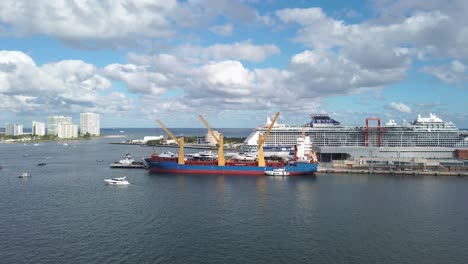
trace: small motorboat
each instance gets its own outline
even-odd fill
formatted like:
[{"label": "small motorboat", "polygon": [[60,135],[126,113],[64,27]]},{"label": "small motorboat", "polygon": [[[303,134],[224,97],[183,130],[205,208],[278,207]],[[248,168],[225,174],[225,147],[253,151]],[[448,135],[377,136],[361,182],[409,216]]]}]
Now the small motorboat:
[{"label": "small motorboat", "polygon": [[32,176],[32,175],[26,172],[24,172],[17,177],[22,178],[28,178]]},{"label": "small motorboat", "polygon": [[110,179],[105,179],[104,181],[109,185],[127,185],[130,183],[126,180],[126,176],[122,177],[118,177]]},{"label": "small motorboat", "polygon": [[289,175],[289,171],[288,173],[284,168],[277,168],[275,169],[274,169],[270,171],[265,171],[265,174],[271,176],[287,176]]}]

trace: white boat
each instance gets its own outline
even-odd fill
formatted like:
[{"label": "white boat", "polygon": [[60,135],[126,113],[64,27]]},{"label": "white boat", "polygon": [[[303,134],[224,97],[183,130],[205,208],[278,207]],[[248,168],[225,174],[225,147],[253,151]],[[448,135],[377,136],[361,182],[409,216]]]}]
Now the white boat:
[{"label": "white boat", "polygon": [[160,154],[158,154],[159,157],[164,158],[175,158],[178,156],[173,153],[169,151],[168,152],[164,152]]},{"label": "white boat", "polygon": [[110,165],[111,168],[144,168],[147,166],[143,163],[145,162],[138,162],[133,159],[129,153],[127,153],[124,158],[118,161],[117,161]]},{"label": "white boat", "polygon": [[255,161],[258,157],[257,152],[247,152],[245,153],[239,153],[233,156],[232,157],[233,160],[246,161]]},{"label": "white boat", "polygon": [[126,180],[126,176],[122,177],[118,177],[110,179],[105,179],[104,181],[109,185],[127,185],[130,183]]},{"label": "white boat", "polygon": [[32,176],[32,175],[26,172],[24,172],[17,177],[22,178],[28,178]]},{"label": "white boat", "polygon": [[200,152],[188,154],[186,156],[189,158],[197,160],[216,160],[218,157],[219,156],[211,151],[200,151]]},{"label": "white boat", "polygon": [[289,175],[289,171],[288,173],[284,168],[277,168],[275,169],[274,169],[270,171],[265,171],[265,174],[271,176],[287,176]]}]

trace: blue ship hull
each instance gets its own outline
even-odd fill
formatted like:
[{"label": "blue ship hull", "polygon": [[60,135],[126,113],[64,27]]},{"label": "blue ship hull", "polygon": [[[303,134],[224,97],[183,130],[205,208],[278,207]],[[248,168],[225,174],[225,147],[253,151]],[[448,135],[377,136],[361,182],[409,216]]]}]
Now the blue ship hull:
[{"label": "blue ship hull", "polygon": [[[213,165],[193,165],[179,164],[174,160],[155,160],[151,158],[146,158],[145,161],[146,161],[151,172],[168,173],[177,173],[200,174],[220,174],[229,175],[227,174],[236,175],[264,175],[266,171],[270,171],[276,168],[271,166],[261,167],[242,164],[241,163],[234,165],[221,166]],[[318,164],[314,163],[308,163],[292,162],[294,163],[289,163],[284,166],[289,175],[310,175],[317,172]]]}]

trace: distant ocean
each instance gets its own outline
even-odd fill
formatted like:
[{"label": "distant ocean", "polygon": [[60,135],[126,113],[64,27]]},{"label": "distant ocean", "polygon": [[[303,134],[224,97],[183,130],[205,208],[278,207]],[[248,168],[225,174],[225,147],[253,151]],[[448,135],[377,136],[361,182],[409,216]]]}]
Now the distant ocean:
[{"label": "distant ocean", "polygon": [[[162,135],[166,136],[168,134],[161,128],[101,128],[101,135],[126,135],[131,138],[142,138],[143,136],[147,136]],[[247,137],[253,130],[253,128],[211,128],[224,134],[224,137]],[[195,136],[204,136],[208,132],[206,128],[168,128],[174,135]],[[31,128],[24,128],[23,131],[25,133],[31,133]],[[6,128],[0,128],[0,133],[4,133]]]},{"label": "distant ocean", "polygon": [[[126,135],[131,138],[141,138],[144,136],[149,136],[162,135],[167,136],[167,133],[161,128],[104,128],[100,130],[102,135]],[[224,137],[247,137],[253,130],[253,128],[212,128],[212,129],[224,134]],[[208,132],[206,128],[168,128],[174,135],[195,136],[204,136]]]}]

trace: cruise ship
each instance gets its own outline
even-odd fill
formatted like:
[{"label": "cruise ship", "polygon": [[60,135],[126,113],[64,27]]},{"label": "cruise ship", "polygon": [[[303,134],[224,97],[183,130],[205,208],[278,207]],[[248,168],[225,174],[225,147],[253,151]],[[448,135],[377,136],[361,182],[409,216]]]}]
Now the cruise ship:
[{"label": "cruise ship", "polygon": [[[312,114],[310,122],[300,126],[294,126],[282,124],[275,124],[264,144],[265,148],[277,146],[290,147],[294,145],[298,136],[309,136],[316,151],[320,161],[366,157],[399,158],[456,158],[457,150],[468,150],[468,131],[459,129],[451,122],[444,121],[435,114],[430,113],[428,117],[419,116],[412,122],[404,121],[398,125],[394,120],[390,120],[386,123],[381,125],[380,118],[366,118],[366,126],[351,126],[342,124],[326,114]],[[264,134],[270,122],[267,118],[267,123],[258,127],[247,137],[242,146],[242,151],[257,151],[257,139],[260,134]]]}]

